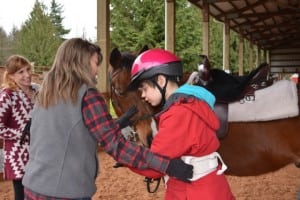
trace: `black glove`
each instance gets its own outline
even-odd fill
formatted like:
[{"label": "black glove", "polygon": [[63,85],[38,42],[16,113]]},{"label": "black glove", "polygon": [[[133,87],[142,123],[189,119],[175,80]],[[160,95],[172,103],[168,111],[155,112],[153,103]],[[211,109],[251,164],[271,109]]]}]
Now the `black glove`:
[{"label": "black glove", "polygon": [[191,179],[193,175],[193,166],[185,163],[180,159],[172,159],[171,161],[170,159],[169,165],[166,171],[166,172],[169,176],[174,177],[182,181],[186,182],[190,182],[189,178],[190,179]]},{"label": "black glove", "polygon": [[136,106],[133,106],[127,110],[123,115],[116,120],[118,124],[119,124],[121,129],[126,127],[133,124],[132,123],[130,120],[131,117],[138,112],[138,110]]}]

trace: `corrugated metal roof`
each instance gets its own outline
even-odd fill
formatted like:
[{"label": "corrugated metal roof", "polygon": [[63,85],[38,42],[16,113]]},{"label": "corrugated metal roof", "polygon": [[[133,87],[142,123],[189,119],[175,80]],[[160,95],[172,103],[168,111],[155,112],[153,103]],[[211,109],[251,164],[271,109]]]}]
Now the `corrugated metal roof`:
[{"label": "corrugated metal roof", "polygon": [[222,22],[227,21],[231,29],[240,34],[245,38],[261,48],[267,50],[282,48],[291,48],[300,47],[300,0],[233,0],[229,1],[221,0],[190,0],[188,1],[202,9],[205,2],[208,3],[210,16]]}]

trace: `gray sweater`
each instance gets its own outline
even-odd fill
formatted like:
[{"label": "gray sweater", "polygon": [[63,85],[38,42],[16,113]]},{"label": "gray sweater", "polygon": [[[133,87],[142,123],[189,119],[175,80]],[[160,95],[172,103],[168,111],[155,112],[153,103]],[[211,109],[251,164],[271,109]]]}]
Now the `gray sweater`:
[{"label": "gray sweater", "polygon": [[95,180],[97,173],[97,141],[89,132],[83,123],[81,108],[82,98],[88,87],[84,86],[80,90],[78,96],[78,102],[74,105],[70,102],[66,103],[62,101],[57,104],[46,109],[35,105],[32,114],[31,136],[29,156],[29,161],[25,169],[25,175],[23,179],[24,186],[33,191],[45,195],[54,197],[77,198],[90,197],[96,192]]}]

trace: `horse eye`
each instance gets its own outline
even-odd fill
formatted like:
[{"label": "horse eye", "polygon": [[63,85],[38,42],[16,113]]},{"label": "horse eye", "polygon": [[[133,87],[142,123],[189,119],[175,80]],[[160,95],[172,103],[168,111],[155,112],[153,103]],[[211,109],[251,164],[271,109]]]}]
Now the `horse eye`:
[{"label": "horse eye", "polygon": [[125,92],[122,90],[118,88],[114,88],[114,93],[119,96],[124,96],[126,94],[126,90]]},{"label": "horse eye", "polygon": [[120,96],[120,93],[118,89],[114,88],[114,93],[119,96]]}]

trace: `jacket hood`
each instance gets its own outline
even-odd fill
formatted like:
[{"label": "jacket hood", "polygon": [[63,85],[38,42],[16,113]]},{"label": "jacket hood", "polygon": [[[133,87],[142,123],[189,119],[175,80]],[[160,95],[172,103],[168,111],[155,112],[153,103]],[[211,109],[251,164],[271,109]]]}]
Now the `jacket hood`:
[{"label": "jacket hood", "polygon": [[213,109],[216,100],[214,95],[210,92],[204,88],[200,86],[185,84],[184,84],[175,91],[174,94],[179,93],[189,95],[195,96],[194,97],[204,101]]},{"label": "jacket hood", "polygon": [[215,114],[213,110],[215,102],[215,98],[214,95],[204,88],[200,86],[197,86],[185,84],[177,89],[168,99],[161,112],[157,114],[157,116],[168,110],[170,106],[180,104],[180,106],[183,106],[198,116],[210,127],[216,131],[219,127],[219,121],[216,114]]}]

